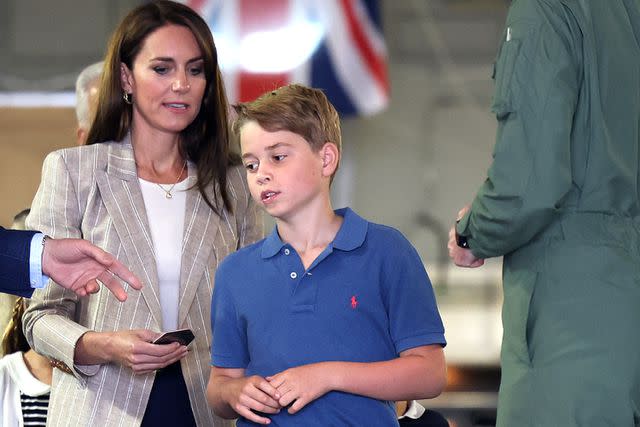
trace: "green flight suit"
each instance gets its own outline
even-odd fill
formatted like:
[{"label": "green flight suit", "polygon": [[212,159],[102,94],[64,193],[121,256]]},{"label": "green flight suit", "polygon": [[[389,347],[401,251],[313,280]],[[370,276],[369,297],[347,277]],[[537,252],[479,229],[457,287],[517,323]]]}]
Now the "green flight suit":
[{"label": "green flight suit", "polygon": [[495,70],[495,92],[492,108],[498,122],[494,160],[468,214],[456,225],[459,234],[467,237],[470,248],[476,257],[485,258],[504,255],[503,274],[504,299],[503,314],[502,376],[498,407],[498,427],[639,426],[640,418],[640,0],[514,0],[511,5]]}]

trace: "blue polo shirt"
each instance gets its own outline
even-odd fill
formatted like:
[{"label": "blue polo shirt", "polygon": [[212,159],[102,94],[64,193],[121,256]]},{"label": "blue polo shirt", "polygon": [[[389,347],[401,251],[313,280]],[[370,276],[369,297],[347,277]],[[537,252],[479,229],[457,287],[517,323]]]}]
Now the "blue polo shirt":
[{"label": "blue polo shirt", "polygon": [[[394,359],[404,350],[430,344],[445,345],[444,329],[437,307],[432,287],[419,255],[406,238],[393,228],[368,222],[348,208],[335,211],[345,219],[334,240],[306,270],[293,247],[280,239],[276,227],[268,237],[228,256],[217,269],[212,305],[212,365],[225,368],[244,368],[246,375],[269,376],[292,367],[324,361],[374,362]],[[272,426],[398,426],[393,403],[347,393],[332,391],[310,403],[293,416],[284,411],[270,417]],[[238,426],[255,425],[244,419],[239,419]]]}]

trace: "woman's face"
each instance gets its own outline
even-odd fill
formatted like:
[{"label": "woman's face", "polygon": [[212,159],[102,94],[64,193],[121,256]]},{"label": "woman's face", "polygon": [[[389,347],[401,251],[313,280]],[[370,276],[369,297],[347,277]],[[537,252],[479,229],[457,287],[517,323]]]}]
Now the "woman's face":
[{"label": "woman's face", "polygon": [[132,94],[133,104],[132,126],[141,131],[148,130],[176,134],[185,129],[196,117],[199,111],[206,86],[203,55],[193,34],[187,27],[175,25],[167,25],[159,28],[147,36],[140,51],[134,60],[132,70],[124,64],[121,65],[121,79],[123,90]]}]

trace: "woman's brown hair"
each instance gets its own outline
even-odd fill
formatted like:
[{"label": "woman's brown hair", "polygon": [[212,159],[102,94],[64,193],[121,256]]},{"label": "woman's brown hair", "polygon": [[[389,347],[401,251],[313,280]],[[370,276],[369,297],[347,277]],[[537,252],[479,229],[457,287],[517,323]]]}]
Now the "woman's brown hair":
[{"label": "woman's brown hair", "polygon": [[[188,28],[193,34],[203,55],[204,71],[207,81],[206,87],[199,113],[195,119],[181,134],[180,150],[187,159],[195,163],[197,167],[197,186],[205,201],[216,213],[220,213],[220,198],[225,209],[231,211],[232,207],[227,186],[227,167],[238,162],[238,158],[230,151],[227,110],[228,106],[222,78],[217,59],[217,52],[210,30],[206,23],[197,13],[187,6],[172,1],[160,0],[143,4],[130,12],[119,25],[112,36],[108,46],[100,89],[100,94],[95,119],[88,134],[87,143],[92,144],[110,141],[121,141],[130,130],[132,118],[132,106],[124,102],[120,76],[121,64],[125,64],[132,71],[135,58],[141,49],[146,38],[153,32],[166,25],[178,25]],[[205,190],[212,182],[214,185],[213,200],[210,199]]]}]

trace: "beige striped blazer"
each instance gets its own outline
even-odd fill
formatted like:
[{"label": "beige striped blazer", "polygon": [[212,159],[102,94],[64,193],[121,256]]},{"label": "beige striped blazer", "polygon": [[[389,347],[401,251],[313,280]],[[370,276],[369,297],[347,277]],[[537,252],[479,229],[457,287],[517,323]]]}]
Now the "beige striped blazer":
[{"label": "beige striped blazer", "polygon": [[[161,311],[154,251],[131,145],[127,139],[120,143],[112,142],[59,150],[48,155],[44,163],[42,180],[27,221],[28,228],[40,230],[53,237],[82,237],[115,255],[143,281],[144,287],[140,293],[132,289],[126,302],[120,303],[106,290],[81,300],[72,293],[52,284],[36,292],[24,317],[25,334],[36,351],[71,367],[72,375],[55,368],[48,418],[48,426],[138,426],[143,417],[155,374],[135,375],[130,369],[114,364],[79,366],[73,364],[74,347],[80,336],[88,330],[111,331],[144,328],[161,332]],[[229,170],[229,186],[233,204],[233,213],[225,211],[219,217],[210,209],[196,189],[189,190],[187,197],[180,277],[179,312],[178,323],[180,328],[191,328],[196,336],[189,353],[181,362],[195,419],[200,426],[222,426],[231,424],[215,416],[206,402],[206,387],[210,370],[210,350],[211,342],[210,309],[214,275],[217,266],[226,255],[262,236],[261,216],[251,200],[242,167],[234,167]],[[189,163],[189,179],[195,182],[196,169]]]}]

